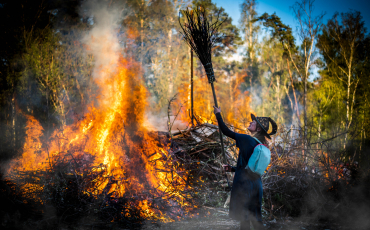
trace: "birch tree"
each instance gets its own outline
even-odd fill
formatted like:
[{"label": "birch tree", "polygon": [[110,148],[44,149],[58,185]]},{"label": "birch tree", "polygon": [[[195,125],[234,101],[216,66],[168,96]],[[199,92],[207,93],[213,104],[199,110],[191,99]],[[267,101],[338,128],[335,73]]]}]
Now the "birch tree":
[{"label": "birch tree", "polygon": [[303,82],[304,86],[303,95],[303,109],[304,117],[303,126],[305,145],[306,147],[307,131],[307,88],[308,78],[312,67],[315,63],[317,56],[315,56],[317,38],[322,27],[322,21],[324,13],[314,16],[314,0],[302,0],[301,2],[297,2],[291,7],[298,22],[297,33],[302,43],[300,48],[295,46],[295,40],[290,27],[283,24],[278,16],[265,14],[258,18],[258,20],[263,20],[266,27],[272,28],[272,36],[278,38],[286,50],[286,54],[289,58],[290,62]]},{"label": "birch tree", "polygon": [[258,37],[260,30],[260,23],[255,21],[257,17],[256,6],[257,8],[257,1],[255,0],[245,0],[241,5],[241,14],[240,25],[241,31],[244,36],[244,42],[247,52],[247,57],[248,57],[250,61],[255,60],[257,56],[258,42]]},{"label": "birch tree", "polygon": [[245,52],[245,57],[242,62],[246,71],[247,76],[246,80],[249,81],[249,85],[251,94],[254,95],[256,92],[253,86],[260,84],[258,77],[259,73],[259,68],[258,57],[260,49],[260,45],[258,41],[258,37],[260,32],[260,24],[262,23],[256,21],[257,15],[256,9],[258,4],[256,0],[245,0],[241,5],[241,17],[239,22],[240,24],[241,33],[244,37],[242,44],[243,51]]},{"label": "birch tree", "polygon": [[[362,58],[359,56],[360,49],[365,48],[361,45],[366,35],[366,29],[360,13],[361,12],[353,11],[348,13],[335,14],[324,27],[322,35],[319,36],[319,43],[318,45],[326,63],[325,67],[329,75],[333,76],[343,84],[346,92],[345,103],[346,111],[344,129],[347,133],[349,128],[351,126],[357,89],[361,78],[366,74],[361,67],[368,61],[368,57]],[[344,148],[346,148],[347,134],[345,134]]]},{"label": "birch tree", "polygon": [[[325,14],[323,13],[314,16],[314,0],[303,0],[300,2],[296,2],[291,8],[294,12],[295,16],[298,21],[299,25],[297,28],[298,36],[302,42],[301,47],[301,61],[303,65],[303,69],[296,68],[296,69],[304,83],[303,101],[304,113],[304,139],[306,142],[307,130],[307,83],[311,68],[314,64],[316,59],[315,54],[317,39],[322,27],[322,20]],[[295,62],[292,63],[295,64]]]}]

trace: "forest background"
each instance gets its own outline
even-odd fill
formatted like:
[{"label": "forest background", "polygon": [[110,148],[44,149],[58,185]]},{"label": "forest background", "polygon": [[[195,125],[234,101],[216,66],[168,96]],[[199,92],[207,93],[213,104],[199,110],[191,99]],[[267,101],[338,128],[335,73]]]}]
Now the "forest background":
[{"label": "forest background", "polygon": [[[107,4],[120,4],[124,8],[130,9],[130,13],[121,11],[121,26],[117,35],[124,50],[124,55],[141,64],[145,83],[150,95],[148,114],[155,114],[151,120],[157,129],[166,129],[167,106],[170,99],[177,94],[177,106],[182,106],[180,118],[185,122],[189,121],[190,99],[190,50],[182,40],[178,20],[179,9],[189,6],[204,5],[211,15],[220,10],[221,17],[225,21],[221,29],[225,36],[222,42],[215,47],[213,61],[217,79],[216,88],[226,122],[246,131],[249,114],[253,112],[260,116],[271,116],[279,125],[301,127],[305,136],[310,135],[310,143],[335,137],[337,147],[343,151],[342,160],[352,160],[368,166],[367,154],[369,122],[366,118],[369,113],[369,94],[368,61],[369,35],[360,12],[355,11],[341,12],[334,15],[326,22],[322,21],[323,13],[313,11],[303,15],[301,9],[311,10],[307,1],[292,6],[299,25],[295,38],[290,27],[283,24],[278,16],[266,15],[262,18],[256,12],[257,1],[247,1],[242,4],[239,26],[232,25],[230,16],[221,8],[208,1],[127,1],[107,2]],[[81,37],[95,25],[93,15],[83,15],[80,1],[41,1],[37,2],[19,1],[4,1],[1,5],[2,16],[1,71],[1,158],[5,160],[16,156],[24,142],[25,120],[16,108],[33,115],[46,127],[53,129],[65,126],[82,116],[92,97],[91,92],[98,94],[93,80],[94,56],[86,52]],[[212,95],[206,81],[203,67],[194,58],[194,114],[208,120],[212,119]],[[244,49],[243,61],[228,61],[238,48]],[[319,70],[316,78],[309,80],[313,72]]]},{"label": "forest background", "polygon": [[[314,1],[302,1],[292,5],[292,15],[297,18],[298,28],[296,33],[281,21],[278,15],[256,15],[257,1],[247,0],[242,3],[240,11],[241,16],[237,26],[233,24],[230,16],[210,0],[187,1],[183,0],[113,0],[105,1],[108,7],[119,6],[124,10],[117,12],[120,24],[116,31],[125,58],[140,64],[144,83],[148,91],[147,117],[155,128],[160,130],[167,129],[167,116],[171,119],[179,112],[177,126],[172,129],[185,127],[191,122],[190,87],[190,50],[182,39],[178,19],[178,11],[188,6],[203,6],[211,16],[219,13],[224,22],[221,28],[223,40],[214,47],[213,64],[217,81],[215,85],[225,122],[241,132],[246,132],[251,113],[272,118],[279,124],[280,130],[289,130],[291,140],[302,139],[302,149],[314,146],[336,153],[333,161],[352,164],[366,171],[369,167],[370,125],[368,118],[370,114],[369,95],[370,84],[369,67],[370,37],[360,12],[350,10],[329,16],[329,20],[323,22],[323,13],[313,11]],[[39,121],[46,131],[45,136],[82,118],[89,104],[94,101],[99,92],[93,74],[96,64],[94,54],[85,51],[91,49],[83,42],[84,35],[95,26],[94,15],[87,14],[81,6],[83,1],[12,0],[0,2],[0,26],[2,35],[0,73],[0,131],[0,160],[4,162],[21,155],[26,135],[26,114],[31,115]],[[194,58],[194,115],[197,122],[215,122],[212,110],[213,100],[203,67]],[[229,58],[239,49],[243,49],[243,60],[239,62]],[[310,77],[318,70],[315,78]]]}]

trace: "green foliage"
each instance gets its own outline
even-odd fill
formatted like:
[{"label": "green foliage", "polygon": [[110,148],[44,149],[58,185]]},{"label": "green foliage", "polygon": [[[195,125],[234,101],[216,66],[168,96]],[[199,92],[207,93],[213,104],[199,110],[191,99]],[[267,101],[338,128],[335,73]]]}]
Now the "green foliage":
[{"label": "green foliage", "polygon": [[258,41],[258,37],[260,30],[260,23],[256,23],[257,15],[256,9],[257,3],[255,0],[245,0],[241,5],[241,9],[240,28],[243,33],[245,38],[245,42],[244,42],[247,46],[247,51],[246,55],[248,59],[248,61],[256,62],[257,57],[256,53],[259,47]]},{"label": "green foliage", "polygon": [[[45,100],[45,104],[39,103],[33,100],[28,100],[25,105],[28,111],[32,111],[41,106],[47,106],[47,115],[46,119],[52,119],[54,116],[58,124],[65,125],[78,114],[82,113],[84,108],[89,101],[88,91],[92,86],[91,74],[93,61],[91,56],[84,56],[82,44],[71,36],[58,33],[51,29],[44,30],[43,39],[36,39],[25,51],[23,58],[25,68],[21,75],[20,79],[19,92],[21,96],[32,99],[35,97],[35,93],[40,92],[40,100]],[[37,90],[33,87],[28,86],[36,85]]]},{"label": "green foliage", "polygon": [[178,24],[176,11],[181,5],[175,5],[176,1],[155,0],[150,2],[144,1],[128,1],[128,5],[132,8],[133,13],[123,20],[122,24],[126,34],[128,54],[141,63],[144,70],[144,75],[146,84],[149,90],[155,98],[151,103],[152,109],[158,112],[162,111],[166,108],[168,100],[177,92],[173,91],[181,84],[185,73],[189,73],[189,57],[190,53],[184,43],[182,42],[178,32],[180,28]]},{"label": "green foliage", "polygon": [[200,7],[204,7],[208,15],[215,15],[216,11],[220,16],[219,20],[223,22],[218,32],[225,34],[223,38],[219,43],[215,44],[215,47],[213,51],[214,57],[218,57],[230,54],[235,53],[238,45],[240,44],[239,29],[234,25],[232,25],[232,19],[225,11],[222,7],[218,7],[210,0],[194,0],[193,5],[195,8]]},{"label": "green foliage", "polygon": [[[355,11],[351,11],[347,13],[334,14],[324,27],[318,41],[318,47],[323,58],[322,61],[323,65],[319,87],[314,96],[317,106],[318,122],[321,127],[321,119],[325,120],[324,125],[328,127],[325,137],[332,136],[335,128],[339,132],[349,132],[350,136],[349,141],[347,134],[339,138],[343,146],[344,151],[342,157],[354,160],[355,156],[354,152],[359,151],[362,147],[364,135],[368,129],[365,122],[364,115],[369,113],[369,107],[363,106],[366,102],[367,92],[363,91],[367,81],[368,57],[369,48],[368,45],[369,38],[360,13]],[[337,116],[332,116],[334,110]],[[361,159],[358,155],[356,159]],[[364,155],[363,151],[360,155]]]},{"label": "green foliage", "polygon": [[276,39],[282,43],[285,50],[286,49],[296,49],[295,43],[295,39],[292,33],[292,29],[288,26],[282,23],[280,17],[278,17],[275,13],[271,15],[264,13],[263,15],[256,19],[254,20],[256,21],[260,20],[263,21],[263,25],[267,28],[271,28],[271,39]]},{"label": "green foliage", "polygon": [[[128,54],[138,61],[142,63],[146,85],[151,93],[154,97],[151,104],[153,110],[159,112],[164,112],[169,100],[177,93],[177,89],[180,89],[189,82],[190,62],[190,51],[187,45],[182,40],[179,31],[181,30],[179,25],[177,12],[183,5],[176,1],[171,1],[158,0],[154,1],[128,1],[128,6],[132,8],[132,13],[121,22],[126,33],[125,37],[126,41]],[[224,56],[235,52],[240,40],[237,27],[231,24],[231,19],[223,9],[218,7],[209,0],[204,1],[194,1],[192,6],[203,6],[209,14],[213,14],[217,11],[220,11],[221,20],[225,20],[220,31],[226,35],[220,43],[217,43],[213,51],[214,56],[213,59],[215,69],[221,69]],[[195,68],[197,68],[197,63],[194,57]]]}]

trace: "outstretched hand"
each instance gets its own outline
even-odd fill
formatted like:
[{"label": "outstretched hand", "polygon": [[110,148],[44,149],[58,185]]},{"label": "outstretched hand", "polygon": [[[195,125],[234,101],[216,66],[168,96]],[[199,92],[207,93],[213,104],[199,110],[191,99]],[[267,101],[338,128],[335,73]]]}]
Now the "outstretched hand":
[{"label": "outstretched hand", "polygon": [[232,172],[232,167],[229,165],[222,165],[223,169],[224,167],[225,172]]},{"label": "outstretched hand", "polygon": [[217,113],[221,113],[221,108],[216,108],[218,107],[214,106],[213,105],[214,111],[215,116]]}]

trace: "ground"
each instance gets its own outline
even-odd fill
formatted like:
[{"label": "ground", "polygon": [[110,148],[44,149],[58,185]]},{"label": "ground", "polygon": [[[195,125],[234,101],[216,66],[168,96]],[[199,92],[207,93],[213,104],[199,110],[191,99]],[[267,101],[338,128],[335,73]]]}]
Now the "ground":
[{"label": "ground", "polygon": [[[148,230],[196,230],[200,229],[215,230],[224,230],[228,229],[233,230],[239,229],[239,222],[228,218],[227,210],[220,208],[212,208],[207,216],[169,223],[161,224],[148,224],[142,228]],[[349,230],[352,228],[348,228],[331,223],[326,222],[318,223],[311,223],[307,220],[290,218],[286,218],[278,220],[264,220],[264,225],[266,230],[276,230],[280,229],[283,230]]]}]

